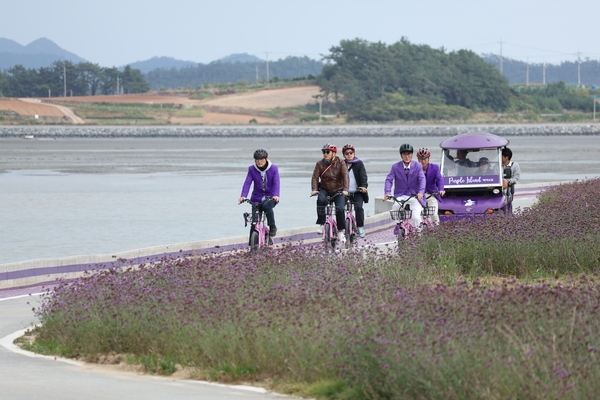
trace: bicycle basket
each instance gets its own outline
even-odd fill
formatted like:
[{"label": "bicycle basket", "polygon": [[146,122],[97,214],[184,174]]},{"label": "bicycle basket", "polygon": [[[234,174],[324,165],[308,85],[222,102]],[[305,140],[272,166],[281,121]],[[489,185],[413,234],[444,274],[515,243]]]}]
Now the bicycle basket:
[{"label": "bicycle basket", "polygon": [[317,206],[317,211],[319,215],[320,214],[328,215],[330,211],[331,215],[336,214],[336,208],[337,207],[328,205],[329,206]]},{"label": "bicycle basket", "polygon": [[393,220],[406,220],[411,218],[412,216],[412,210],[408,209],[401,209],[394,211],[390,211],[390,215]]},{"label": "bicycle basket", "polygon": [[428,206],[423,208],[423,216],[431,216],[435,214],[435,207],[432,206]]}]

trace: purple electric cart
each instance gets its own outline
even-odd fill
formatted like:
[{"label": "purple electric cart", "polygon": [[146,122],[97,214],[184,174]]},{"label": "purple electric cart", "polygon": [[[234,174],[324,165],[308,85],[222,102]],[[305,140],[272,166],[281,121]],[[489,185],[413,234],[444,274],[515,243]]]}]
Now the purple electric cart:
[{"label": "purple electric cart", "polygon": [[442,173],[446,192],[439,205],[439,215],[441,221],[483,217],[505,212],[507,201],[506,194],[502,188],[503,170],[501,156],[502,148],[508,145],[509,141],[503,138],[489,133],[479,132],[472,132],[459,135],[447,139],[440,143],[442,150],[442,158],[440,166]]}]

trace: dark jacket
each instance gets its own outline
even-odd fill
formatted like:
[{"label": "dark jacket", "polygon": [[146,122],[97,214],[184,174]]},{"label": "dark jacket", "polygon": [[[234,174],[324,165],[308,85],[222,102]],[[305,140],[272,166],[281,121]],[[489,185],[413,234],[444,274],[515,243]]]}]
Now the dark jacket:
[{"label": "dark jacket", "polygon": [[336,155],[332,160],[330,164],[326,164],[323,159],[319,160],[316,164],[312,175],[311,186],[312,191],[318,191],[320,187],[324,189],[331,195],[332,195],[340,191],[348,191],[349,183],[348,171],[344,161],[340,160]]},{"label": "dark jacket", "polygon": [[[349,172],[351,171],[354,175],[358,187],[368,188],[368,179],[366,169],[363,162],[359,160],[359,161],[350,164]],[[363,199],[364,199],[364,203],[368,203],[369,199],[368,193],[364,192],[358,192],[356,193],[362,195]]]}]

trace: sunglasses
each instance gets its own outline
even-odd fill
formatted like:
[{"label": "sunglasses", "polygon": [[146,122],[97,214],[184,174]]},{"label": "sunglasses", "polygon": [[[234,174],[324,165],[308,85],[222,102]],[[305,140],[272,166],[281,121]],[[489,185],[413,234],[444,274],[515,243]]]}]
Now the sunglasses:
[{"label": "sunglasses", "polygon": [[350,155],[355,153],[352,151],[347,151],[343,153],[345,154],[343,155]]},{"label": "sunglasses", "polygon": [[322,150],[322,153],[324,154],[328,154],[332,151],[328,150]]}]

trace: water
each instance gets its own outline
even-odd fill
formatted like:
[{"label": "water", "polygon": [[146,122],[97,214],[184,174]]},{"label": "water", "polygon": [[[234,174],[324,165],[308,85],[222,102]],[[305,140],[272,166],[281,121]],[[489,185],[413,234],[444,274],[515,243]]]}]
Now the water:
[{"label": "water", "polygon": [[[436,158],[442,137],[396,137],[339,139],[298,137],[294,138],[258,138],[70,139],[44,140],[0,139],[0,264],[39,258],[50,258],[89,254],[105,254],[153,246],[246,235],[241,214],[249,209],[248,205],[237,205],[241,187],[254,150],[261,147],[268,148],[271,160],[279,166],[282,183],[281,203],[275,208],[278,229],[312,225],[315,221],[314,198],[309,198],[311,174],[323,143],[332,140],[340,149],[347,140],[357,147],[357,156],[364,160],[369,176],[371,202],[365,206],[367,215],[373,215],[373,197],[382,195],[384,179],[392,163],[399,161],[398,148],[401,143],[411,143],[416,149],[423,146],[433,149],[432,163]],[[522,171],[521,183],[544,182],[590,178],[600,175],[600,136],[537,136],[533,137],[510,137],[514,160],[520,163]]]}]

